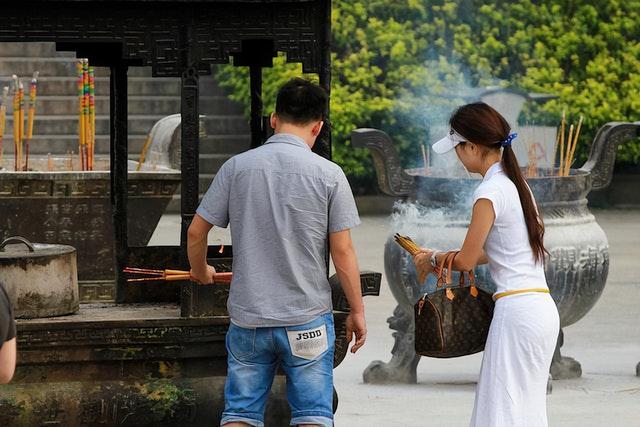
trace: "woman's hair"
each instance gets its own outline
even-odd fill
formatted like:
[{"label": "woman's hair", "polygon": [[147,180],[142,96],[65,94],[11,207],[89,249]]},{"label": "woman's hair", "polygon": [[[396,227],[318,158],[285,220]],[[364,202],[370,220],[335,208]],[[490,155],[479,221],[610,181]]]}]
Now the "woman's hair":
[{"label": "woman's hair", "polygon": [[[478,102],[465,105],[458,108],[453,114],[450,120],[450,124],[453,130],[469,141],[488,148],[498,150],[503,147],[503,143],[510,135],[510,127],[508,123],[495,109],[483,102]],[[546,252],[544,245],[544,225],[536,207],[531,191],[524,178],[514,152],[509,143],[504,145],[501,162],[504,172],[515,185],[518,192],[525,219],[530,245],[536,262],[542,261]]]}]

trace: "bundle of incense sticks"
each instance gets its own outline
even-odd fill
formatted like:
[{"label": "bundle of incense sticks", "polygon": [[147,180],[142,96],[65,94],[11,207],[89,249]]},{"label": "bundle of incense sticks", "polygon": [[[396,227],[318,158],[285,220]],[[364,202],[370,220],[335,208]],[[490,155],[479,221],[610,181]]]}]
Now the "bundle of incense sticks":
[{"label": "bundle of incense sticks", "polygon": [[404,249],[408,252],[413,256],[414,256],[421,252],[420,248],[411,238],[407,236],[403,236],[397,233],[394,236],[395,241]]},{"label": "bundle of incense sticks", "polygon": [[9,87],[4,87],[2,91],[2,96],[0,106],[0,168],[2,168],[3,160],[3,138],[5,130],[7,101],[8,99]]},{"label": "bundle of incense sticks", "polygon": [[90,66],[87,58],[77,60],[76,66],[77,76],[77,90],[79,103],[78,118],[79,151],[81,168],[83,170],[93,170],[94,164],[95,142],[95,122],[96,118],[95,109],[95,81],[94,68]]},{"label": "bundle of incense sticks", "polygon": [[563,110],[562,120],[560,127],[560,133],[558,141],[560,150],[560,155],[558,172],[558,176],[569,176],[573,162],[575,161],[575,154],[583,121],[583,115],[580,116],[577,126],[574,129],[574,124],[570,125],[567,139],[565,145],[565,114]]},{"label": "bundle of incense sticks", "polygon": [[[185,270],[178,270],[166,269],[162,270],[158,269],[152,269],[129,267],[123,269],[124,273],[135,275],[150,276],[150,277],[127,279],[127,282],[167,281],[183,281],[190,280],[190,272]],[[225,272],[223,273],[216,273],[214,277],[214,283],[230,283],[232,278],[232,272]]]},{"label": "bundle of incense sticks", "polygon": [[33,134],[33,129],[35,117],[35,113],[37,90],[37,81],[39,73],[38,71],[34,71],[32,79],[30,83],[29,98],[28,116],[27,123],[27,130],[25,148],[25,170],[28,170],[29,158],[29,150],[30,142],[32,138]]}]

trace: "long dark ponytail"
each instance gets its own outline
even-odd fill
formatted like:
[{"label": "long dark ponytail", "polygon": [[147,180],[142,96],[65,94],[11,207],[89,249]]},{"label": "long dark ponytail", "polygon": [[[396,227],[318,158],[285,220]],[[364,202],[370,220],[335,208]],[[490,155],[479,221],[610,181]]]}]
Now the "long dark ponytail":
[{"label": "long dark ponytail", "polygon": [[[488,148],[492,150],[499,150],[502,146],[502,142],[509,136],[511,128],[506,120],[492,107],[481,102],[464,105],[460,107],[455,111],[450,120],[451,127],[459,134],[471,142]],[[501,163],[504,172],[516,186],[524,215],[530,245],[536,262],[541,262],[547,252],[544,246],[544,225],[537,208],[529,187],[523,175],[514,152],[509,144],[503,148]]]}]

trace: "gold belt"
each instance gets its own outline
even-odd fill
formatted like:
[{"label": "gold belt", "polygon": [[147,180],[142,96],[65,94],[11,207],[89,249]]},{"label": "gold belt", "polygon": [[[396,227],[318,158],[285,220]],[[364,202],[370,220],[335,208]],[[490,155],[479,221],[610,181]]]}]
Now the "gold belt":
[{"label": "gold belt", "polygon": [[494,295],[493,300],[495,301],[501,298],[512,295],[526,293],[545,293],[549,294],[550,293],[549,289],[545,288],[530,288],[528,289],[514,290],[502,292]]}]

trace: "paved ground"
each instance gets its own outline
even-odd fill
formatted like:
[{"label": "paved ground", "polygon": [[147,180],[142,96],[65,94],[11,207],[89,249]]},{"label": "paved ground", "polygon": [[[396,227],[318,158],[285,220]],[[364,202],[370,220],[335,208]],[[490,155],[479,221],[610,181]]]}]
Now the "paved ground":
[{"label": "paved ground", "polygon": [[[608,235],[611,252],[611,263],[608,283],[600,300],[589,314],[579,322],[566,329],[563,354],[574,357],[582,363],[583,377],[577,380],[555,381],[553,392],[548,399],[550,426],[601,427],[640,427],[640,378],[635,376],[636,365],[640,360],[640,273],[638,267],[640,236],[640,210],[609,210],[595,212],[598,221]],[[362,427],[383,426],[467,426],[473,406],[474,389],[480,367],[481,355],[445,360],[423,359],[418,368],[418,385],[403,384],[380,386],[363,384],[362,372],[372,360],[389,360],[393,341],[386,321],[396,304],[383,278],[381,297],[368,297],[366,303],[369,338],[364,348],[356,355],[349,355],[335,371],[336,388],[340,396],[340,404],[336,419],[336,426]],[[364,217],[362,226],[353,232],[361,268],[383,272],[383,244],[390,230],[385,217]],[[179,232],[179,219],[175,216],[165,216],[154,239],[156,243],[176,243]],[[227,232],[216,231],[211,237],[228,243]]]}]

